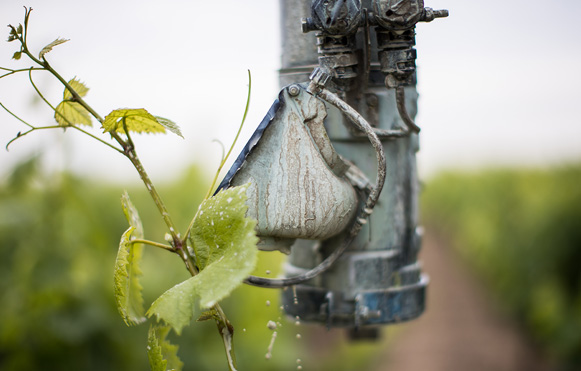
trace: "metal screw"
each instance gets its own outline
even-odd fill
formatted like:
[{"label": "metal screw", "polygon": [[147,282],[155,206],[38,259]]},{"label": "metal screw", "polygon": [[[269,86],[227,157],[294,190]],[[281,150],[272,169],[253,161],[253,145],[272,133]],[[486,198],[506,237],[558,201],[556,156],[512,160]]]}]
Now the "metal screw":
[{"label": "metal screw", "polygon": [[297,96],[300,92],[300,88],[296,85],[291,85],[288,89],[289,94],[292,96]]}]

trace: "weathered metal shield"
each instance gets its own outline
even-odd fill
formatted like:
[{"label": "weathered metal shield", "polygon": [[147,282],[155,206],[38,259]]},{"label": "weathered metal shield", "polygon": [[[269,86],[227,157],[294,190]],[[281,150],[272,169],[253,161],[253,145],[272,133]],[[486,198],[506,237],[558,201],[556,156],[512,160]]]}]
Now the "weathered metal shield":
[{"label": "weathered metal shield", "polygon": [[[259,127],[261,132],[253,137],[229,173],[231,178],[225,178],[220,187],[251,184],[247,191],[249,209],[247,215],[258,220],[257,233],[267,244],[275,240],[284,239],[326,239],[338,234],[348,226],[357,211],[358,200],[355,191],[347,181],[338,175],[344,165],[334,150],[323,126],[326,110],[322,101],[308,93],[297,85],[293,85],[292,96],[286,88],[281,91],[276,111]],[[280,246],[262,246],[266,249],[280,249]]]}]

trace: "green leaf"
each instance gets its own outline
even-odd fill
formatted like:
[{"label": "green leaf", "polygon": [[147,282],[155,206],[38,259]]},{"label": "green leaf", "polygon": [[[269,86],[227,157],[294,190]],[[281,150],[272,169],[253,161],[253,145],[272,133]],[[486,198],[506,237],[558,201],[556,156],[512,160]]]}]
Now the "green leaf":
[{"label": "green leaf", "polygon": [[[249,185],[247,184],[242,186],[229,188],[202,202],[192,228],[190,235],[192,245],[196,254],[198,267],[202,270],[210,263],[216,261],[222,256],[224,252],[223,248],[229,249],[233,243],[249,239],[255,239],[254,227],[256,223],[253,219],[244,217],[248,206],[245,204],[246,198],[246,191]],[[253,237],[245,236],[246,232],[253,232]]]},{"label": "green leaf", "polygon": [[55,109],[55,119],[59,125],[63,126],[76,125],[81,125],[92,126],[91,117],[89,113],[80,103],[71,101],[63,101],[59,103]]},{"label": "green leaf", "polygon": [[143,238],[143,228],[137,211],[129,199],[126,192],[122,197],[122,206],[126,217],[130,225],[129,229],[122,235],[116,260],[114,272],[114,288],[116,301],[119,312],[127,325],[136,325],[145,321],[142,291],[142,287],[139,281],[139,277],[143,274],[139,266],[142,254],[143,245],[131,243],[132,238]]},{"label": "green leaf", "polygon": [[118,109],[113,111],[105,117],[102,127],[105,132],[117,132],[123,134],[125,133],[123,126],[123,122],[124,118],[128,130],[132,132],[143,133],[166,133],[166,129],[157,119],[157,118],[149,113],[144,109]]},{"label": "green leaf", "polygon": [[[75,91],[76,91],[79,96],[84,97],[88,93],[89,89],[85,84],[76,78],[72,78],[68,83],[71,88]],[[70,100],[74,97],[73,96],[69,89],[65,88],[63,95],[63,100]]]},{"label": "green leaf", "polygon": [[200,306],[207,309],[230,294],[253,270],[256,264],[258,239],[254,229],[257,221],[245,216],[247,208],[246,201],[246,191],[249,185],[247,184],[242,186],[230,188],[222,191],[202,203],[191,232],[191,239],[196,255],[198,265],[201,271],[198,276],[199,286]]},{"label": "green leaf", "polygon": [[183,138],[184,138],[178,125],[174,122],[166,118],[161,117],[159,116],[155,116],[155,117],[160,124],[173,133]]},{"label": "green leaf", "polygon": [[144,235],[142,223],[137,210],[131,201],[127,192],[124,192],[121,199],[122,209],[127,220],[130,226],[135,228],[134,238],[143,238]]},{"label": "green leaf", "polygon": [[9,36],[7,41],[10,42],[11,42],[18,39],[18,36],[22,34],[22,25],[19,25],[17,30],[13,26],[9,25],[10,29],[10,31]]},{"label": "green leaf", "polygon": [[177,354],[179,347],[170,343],[166,338],[171,327],[165,326],[150,326],[148,334],[148,344],[147,348],[149,361],[152,371],[162,371],[171,370],[180,371],[183,367],[183,363],[179,358]]},{"label": "green leaf", "polygon": [[196,278],[199,276],[194,276],[168,290],[155,300],[145,315],[150,317],[155,314],[158,320],[162,320],[173,328],[178,335],[181,334],[182,329],[190,323],[196,311]]},{"label": "green leaf", "polygon": [[[55,111],[55,119],[59,125],[63,126],[76,125],[81,125],[92,126],[91,114],[78,102],[72,101],[73,97],[72,93],[66,87],[63,94],[63,101],[56,106]],[[71,88],[79,94],[79,96],[84,97],[88,93],[89,89],[86,85],[74,77],[68,83]]]},{"label": "green leaf", "polygon": [[43,59],[45,55],[46,54],[51,51],[52,51],[52,48],[56,46],[64,43],[70,40],[66,39],[63,39],[59,38],[49,44],[44,47],[40,52],[39,55],[39,59]]},{"label": "green leaf", "polygon": [[147,352],[150,365],[152,371],[167,371],[167,360],[164,359],[162,352],[161,346],[159,343],[159,336],[158,334],[160,327],[150,326],[148,334],[148,339]]},{"label": "green leaf", "polygon": [[221,192],[201,204],[191,232],[191,240],[194,244],[198,266],[200,273],[175,286],[164,293],[155,301],[147,312],[148,316],[156,315],[157,319],[162,320],[174,328],[179,335],[183,327],[189,324],[197,311],[198,301],[201,308],[209,308],[230,294],[255,268],[258,251],[256,245],[258,241],[254,229],[257,221],[245,216],[247,208],[245,202],[248,185],[234,187]]}]

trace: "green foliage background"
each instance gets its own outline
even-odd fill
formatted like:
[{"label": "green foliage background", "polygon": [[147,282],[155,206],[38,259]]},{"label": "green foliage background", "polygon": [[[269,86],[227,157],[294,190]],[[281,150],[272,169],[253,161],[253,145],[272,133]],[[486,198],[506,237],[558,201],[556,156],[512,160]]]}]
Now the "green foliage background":
[{"label": "green foliage background", "polygon": [[[128,226],[119,203],[123,187],[79,178],[69,174],[43,175],[39,168],[37,159],[33,158],[17,167],[10,176],[0,181],[0,370],[149,370],[146,351],[148,324],[127,328],[117,310],[113,292],[113,269],[120,236]],[[362,344],[349,348],[342,333],[328,332],[320,327],[296,326],[293,319],[288,321],[279,309],[279,290],[261,289],[244,285],[221,304],[235,327],[234,341],[239,370],[295,370],[299,358],[306,369],[329,370],[364,369],[386,344]],[[227,369],[224,350],[213,321],[194,323],[179,336],[170,333],[169,340],[180,347],[178,355],[185,364],[184,370],[214,370]],[[158,188],[179,229],[185,230],[207,189],[210,177],[194,166],[180,179],[170,184],[158,184]],[[143,272],[144,299],[146,307],[168,288],[190,277],[181,260],[175,255],[154,247],[144,247]],[[166,231],[160,216],[142,184],[127,189],[142,218],[146,238],[162,242]],[[256,273],[264,276],[267,269],[277,276],[284,257],[277,253],[261,253]],[[280,322],[271,360],[266,361],[265,356],[272,333],[266,325],[269,320]]]},{"label": "green foliage background", "polygon": [[495,297],[505,310],[521,323],[551,357],[574,368],[581,363],[581,164],[548,170],[492,170],[475,173],[443,173],[427,183],[422,198],[424,223],[452,244],[490,288]]},{"label": "green foliage background", "polygon": [[[74,177],[69,174],[43,175],[34,158],[17,167],[0,185],[0,369],[5,370],[105,370],[149,370],[146,352],[148,324],[127,328],[117,311],[113,293],[113,267],[119,239],[127,225],[120,206],[122,187]],[[449,173],[438,176],[425,184],[422,197],[423,223],[448,241],[483,280],[506,311],[519,321],[550,356],[573,369],[581,360],[581,164],[552,170],[492,170],[475,173]],[[278,290],[260,289],[244,285],[221,304],[236,328],[235,347],[240,370],[295,370],[299,358],[306,369],[327,370],[368,369],[380,359],[391,338],[375,344],[348,344],[341,331],[293,324],[295,319],[287,320],[279,309]],[[191,324],[179,338],[170,332],[170,342],[180,345],[179,355],[185,364],[184,370],[207,370],[226,369],[224,350],[214,324],[210,321]],[[144,247],[143,280],[146,307],[167,289],[190,277],[181,260],[172,254],[152,247]],[[178,181],[158,186],[179,227],[184,230],[207,189],[209,177],[194,166]],[[137,185],[127,189],[143,220],[147,238],[162,241],[165,231],[161,218],[145,189]],[[267,269],[277,276],[284,257],[277,253],[261,253],[256,273],[264,276]],[[271,360],[264,360],[272,333],[266,325],[269,320],[280,322]]]}]

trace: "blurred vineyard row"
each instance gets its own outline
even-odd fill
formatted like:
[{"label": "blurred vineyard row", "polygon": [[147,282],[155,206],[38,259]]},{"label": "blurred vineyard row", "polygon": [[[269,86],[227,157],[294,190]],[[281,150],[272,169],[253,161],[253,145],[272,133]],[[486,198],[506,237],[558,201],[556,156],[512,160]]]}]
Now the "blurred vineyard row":
[{"label": "blurred vineyard row", "polygon": [[[16,167],[12,174],[0,182],[0,338],[0,370],[118,370],[145,370],[149,368],[145,351],[147,325],[127,328],[118,314],[113,299],[113,265],[120,236],[127,226],[119,203],[122,187],[78,178],[69,174],[43,175],[36,160],[32,159]],[[482,279],[506,311],[517,319],[549,356],[572,368],[581,363],[581,165],[545,171],[521,170],[493,170],[475,173],[451,173],[438,176],[426,183],[422,195],[423,223],[448,241]],[[222,304],[236,329],[235,343],[240,370],[292,370],[301,364],[311,370],[365,370],[380,356],[387,343],[348,345],[340,332],[295,325],[294,319],[286,320],[279,308],[278,291],[243,286]],[[224,352],[213,322],[194,323],[179,337],[171,336],[171,341],[180,345],[179,354],[188,369],[213,370],[225,368]],[[157,185],[179,228],[185,228],[207,188],[210,177],[194,167],[175,182]],[[165,251],[147,247],[144,257],[142,281],[146,303],[150,303],[165,290],[189,276],[180,260]],[[162,242],[165,231],[159,215],[142,186],[136,185],[127,189],[143,220],[147,238]],[[264,275],[267,269],[276,276],[284,257],[277,253],[264,253],[256,273]],[[265,357],[272,333],[265,324],[270,320],[280,323],[272,357],[268,362]]]},{"label": "blurred vineyard row", "polygon": [[422,213],[425,225],[449,242],[489,288],[493,296],[505,311],[515,318],[548,356],[567,369],[577,369],[581,363],[581,164],[548,170],[491,170],[474,173],[448,173],[439,175],[425,184],[422,199]]}]

